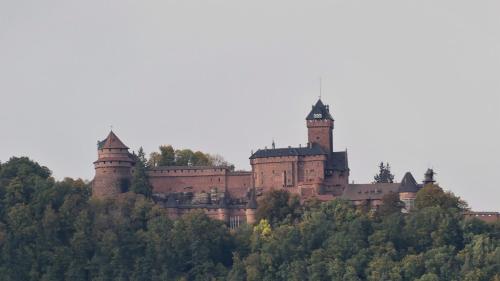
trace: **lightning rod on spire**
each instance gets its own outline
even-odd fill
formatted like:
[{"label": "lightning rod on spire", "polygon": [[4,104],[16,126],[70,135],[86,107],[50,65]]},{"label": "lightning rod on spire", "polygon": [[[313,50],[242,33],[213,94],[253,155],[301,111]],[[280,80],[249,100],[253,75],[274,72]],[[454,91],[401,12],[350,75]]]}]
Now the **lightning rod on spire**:
[{"label": "lightning rod on spire", "polygon": [[322,78],[320,75],[319,80],[319,99],[321,99],[322,95]]}]

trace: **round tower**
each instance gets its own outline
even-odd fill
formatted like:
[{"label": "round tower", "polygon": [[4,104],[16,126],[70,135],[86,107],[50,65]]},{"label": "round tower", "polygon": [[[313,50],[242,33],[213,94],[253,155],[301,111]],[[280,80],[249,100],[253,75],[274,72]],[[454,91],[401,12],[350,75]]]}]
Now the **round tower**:
[{"label": "round tower", "polygon": [[178,217],[179,217],[178,203],[174,197],[175,196],[174,194],[170,194],[168,197],[166,205],[168,217],[174,219]]},{"label": "round tower", "polygon": [[226,223],[230,222],[229,221],[229,216],[227,207],[227,203],[225,197],[220,200],[220,201],[218,209],[218,214],[217,218],[222,221]]},{"label": "round tower", "polygon": [[132,171],[135,161],[130,153],[127,146],[123,144],[119,138],[111,131],[105,140],[98,142],[98,159],[94,162],[95,170],[95,176],[92,183],[92,196],[96,198],[105,198],[114,196],[120,193],[127,192],[130,186]]},{"label": "round tower", "polygon": [[256,213],[257,205],[255,188],[253,188],[250,192],[248,201],[245,212],[246,218],[246,222],[251,225],[256,223]]}]

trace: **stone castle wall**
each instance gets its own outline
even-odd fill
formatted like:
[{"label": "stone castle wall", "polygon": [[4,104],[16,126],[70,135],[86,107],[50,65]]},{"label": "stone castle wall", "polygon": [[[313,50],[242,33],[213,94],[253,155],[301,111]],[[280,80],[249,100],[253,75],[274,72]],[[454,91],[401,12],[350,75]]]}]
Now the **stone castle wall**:
[{"label": "stone castle wall", "polygon": [[283,188],[296,193],[300,192],[299,187],[311,186],[318,182],[323,182],[326,156],[322,155],[315,156],[290,156],[278,157],[260,158],[252,159],[251,162],[253,172],[255,179],[255,187],[263,191],[267,191],[273,189],[279,189]]},{"label": "stone castle wall", "polygon": [[212,189],[216,189],[220,192],[227,192],[232,197],[237,198],[244,197],[249,188],[252,186],[252,176],[251,172],[232,172],[226,168],[212,167],[160,167],[149,171],[148,173],[153,189],[153,193],[174,193],[187,192],[200,193],[202,192],[209,193]]},{"label": "stone castle wall", "polygon": [[496,212],[466,212],[463,216],[467,219],[471,219],[475,218],[488,223],[493,223],[500,222],[500,213]]}]

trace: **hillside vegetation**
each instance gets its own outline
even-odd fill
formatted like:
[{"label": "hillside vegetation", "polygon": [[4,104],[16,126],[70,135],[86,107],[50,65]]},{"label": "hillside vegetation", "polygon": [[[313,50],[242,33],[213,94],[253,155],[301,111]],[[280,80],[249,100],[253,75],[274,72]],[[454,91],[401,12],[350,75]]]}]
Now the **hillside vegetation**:
[{"label": "hillside vegetation", "polygon": [[231,232],[222,222],[212,220],[199,212],[193,212],[175,221],[168,219],[165,212],[146,197],[130,192],[109,201],[91,200],[89,185],[80,180],[67,179],[55,182],[49,170],[26,158],[12,158],[7,162],[0,165],[0,280],[10,281],[29,280],[280,280],[437,280],[500,281],[500,225],[489,225],[477,220],[463,221],[461,213],[465,203],[435,186],[426,187],[419,192],[416,203],[417,209],[408,214],[402,214],[392,198],[386,198],[387,206],[374,213],[362,208],[354,208],[347,202],[336,200],[327,203],[309,202],[300,206],[296,197],[281,191],[265,194],[260,203],[258,214],[260,221],[256,226],[245,226]]}]

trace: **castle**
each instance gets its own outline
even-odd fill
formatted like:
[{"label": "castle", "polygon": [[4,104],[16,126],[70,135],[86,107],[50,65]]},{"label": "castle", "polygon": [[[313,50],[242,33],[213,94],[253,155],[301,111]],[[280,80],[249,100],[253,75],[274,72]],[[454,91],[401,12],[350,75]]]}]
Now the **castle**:
[{"label": "castle", "polygon": [[[175,218],[192,209],[201,209],[210,217],[224,221],[232,227],[237,227],[242,223],[254,223],[258,197],[264,192],[274,189],[284,189],[299,196],[303,200],[314,198],[324,201],[341,198],[351,201],[355,205],[363,204],[376,209],[382,202],[383,196],[390,193],[399,193],[400,198],[405,204],[405,212],[413,207],[417,191],[426,184],[434,182],[434,172],[429,169],[422,184],[418,184],[410,172],[406,174],[400,183],[349,184],[350,172],[347,151],[334,151],[333,140],[334,121],[329,107],[319,99],[306,118],[308,133],[308,142],[305,146],[281,148],[275,148],[274,141],[271,148],[259,149],[250,156],[251,171],[233,171],[228,167],[173,166],[155,167],[147,171],[153,190],[153,197],[157,203],[167,208],[170,217]],[[133,155],[129,153],[127,146],[111,131],[105,140],[98,143],[98,159],[94,163],[96,172],[92,185],[93,196],[99,198],[112,197],[128,190],[135,162]]]}]

